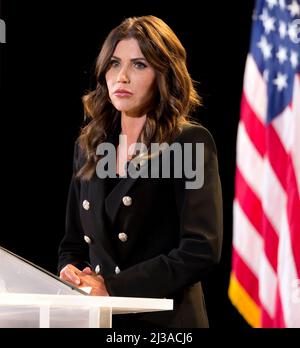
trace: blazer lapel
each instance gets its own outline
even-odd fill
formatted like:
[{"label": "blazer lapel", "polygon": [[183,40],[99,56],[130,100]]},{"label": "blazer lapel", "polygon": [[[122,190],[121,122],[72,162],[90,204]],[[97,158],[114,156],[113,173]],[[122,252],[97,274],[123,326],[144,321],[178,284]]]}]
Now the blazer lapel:
[{"label": "blazer lapel", "polygon": [[[109,193],[106,189],[105,202],[105,212],[108,218],[112,226],[116,219],[120,206],[122,203],[122,199],[129,191],[133,186],[138,178],[133,178],[127,174],[127,177],[121,179],[117,184]],[[121,126],[120,119],[116,126],[115,131],[110,134],[109,135],[106,141],[111,143],[116,146],[118,143],[118,138],[121,131]],[[127,164],[135,166],[139,165],[140,160],[136,159],[131,160],[133,161],[128,161]],[[107,185],[107,179],[103,179],[105,188]]]},{"label": "blazer lapel", "polygon": [[138,178],[134,178],[129,177],[125,178],[122,178],[120,181],[107,196],[105,200],[105,210],[111,224],[114,224],[119,209],[122,202],[122,199],[128,192],[135,183],[137,179]]},{"label": "blazer lapel", "polygon": [[[151,160],[138,156],[131,160],[127,162],[129,166],[133,166],[130,168],[135,168],[139,176],[134,179],[130,174],[130,170],[127,170],[127,177],[121,179],[117,185],[113,189],[106,197],[105,202],[105,210],[108,217],[112,225],[115,222],[123,197],[127,195],[127,194],[134,185],[139,177],[145,178],[143,177],[149,178],[151,174],[150,164],[151,165]],[[154,168],[155,170],[153,171],[159,178],[161,164]],[[158,161],[161,161],[161,153],[157,152],[152,154],[154,156],[158,156]],[[147,176],[143,176],[146,174],[147,172]]]}]

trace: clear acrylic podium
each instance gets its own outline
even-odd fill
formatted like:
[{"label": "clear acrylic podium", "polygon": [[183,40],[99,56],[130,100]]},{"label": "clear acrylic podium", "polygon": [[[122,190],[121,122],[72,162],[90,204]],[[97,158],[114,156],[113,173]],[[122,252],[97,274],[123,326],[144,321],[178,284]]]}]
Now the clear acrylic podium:
[{"label": "clear acrylic podium", "polygon": [[126,297],[111,297],[89,296],[83,291],[63,281],[51,273],[8,251],[0,247],[0,328],[6,327],[35,328],[33,327],[50,328],[66,327],[75,328],[109,328],[113,326],[112,316],[118,314],[147,312],[169,310],[173,310],[173,300],[169,299],[144,298]]}]

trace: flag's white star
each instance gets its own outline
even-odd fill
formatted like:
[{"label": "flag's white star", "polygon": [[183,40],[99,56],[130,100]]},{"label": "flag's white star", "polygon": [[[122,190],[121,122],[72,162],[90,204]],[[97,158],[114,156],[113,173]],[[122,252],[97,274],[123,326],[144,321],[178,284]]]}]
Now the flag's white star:
[{"label": "flag's white star", "polygon": [[277,4],[277,0],[267,0],[268,6],[271,10],[274,6],[278,5]]},{"label": "flag's white star", "polygon": [[279,26],[279,34],[281,39],[284,39],[286,35],[287,32],[286,23],[282,21],[280,21]]},{"label": "flag's white star", "polygon": [[265,69],[263,72],[263,78],[267,83],[269,80],[269,70]]},{"label": "flag's white star", "polygon": [[294,69],[296,69],[296,68],[298,65],[298,54],[297,52],[292,50],[291,52],[290,59],[291,64]]},{"label": "flag's white star", "polygon": [[279,0],[279,5],[281,10],[285,10],[285,0]]},{"label": "flag's white star", "polygon": [[272,54],[271,53],[272,49],[272,45],[268,43],[268,42],[265,36],[262,36],[259,43],[256,45],[261,49],[264,59],[266,60],[270,58]]},{"label": "flag's white star", "polygon": [[262,21],[263,21],[263,25],[266,32],[268,35],[271,31],[275,31],[275,17],[270,17],[267,13],[266,15]]},{"label": "flag's white star", "polygon": [[299,42],[298,34],[298,30],[296,24],[292,22],[293,23],[289,23],[288,32],[289,37],[292,42],[297,43]]},{"label": "flag's white star", "polygon": [[280,63],[281,64],[282,64],[286,61],[288,57],[287,56],[287,49],[285,47],[279,46],[279,48],[276,54],[276,56],[278,59]]},{"label": "flag's white star", "polygon": [[290,12],[291,16],[295,17],[295,16],[299,15],[300,17],[300,7],[297,1],[298,0],[293,0],[291,4],[287,6],[287,7]]},{"label": "flag's white star", "polygon": [[276,85],[279,92],[283,90],[283,89],[287,87],[287,75],[285,74],[281,74],[279,71],[276,78],[276,79],[273,80],[273,83]]},{"label": "flag's white star", "polygon": [[263,22],[269,17],[268,12],[266,8],[263,8],[263,10],[260,16],[259,15],[259,19]]}]

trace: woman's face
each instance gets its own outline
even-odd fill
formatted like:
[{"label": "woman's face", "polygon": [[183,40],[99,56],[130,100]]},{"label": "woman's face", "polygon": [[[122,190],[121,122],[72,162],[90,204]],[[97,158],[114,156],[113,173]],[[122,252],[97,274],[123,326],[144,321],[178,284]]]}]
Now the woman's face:
[{"label": "woman's face", "polygon": [[111,101],[115,108],[129,116],[137,117],[142,116],[146,113],[151,103],[155,89],[155,70],[149,65],[141,51],[137,40],[133,38],[122,40],[118,43],[112,56],[110,66],[106,74],[106,81]]}]

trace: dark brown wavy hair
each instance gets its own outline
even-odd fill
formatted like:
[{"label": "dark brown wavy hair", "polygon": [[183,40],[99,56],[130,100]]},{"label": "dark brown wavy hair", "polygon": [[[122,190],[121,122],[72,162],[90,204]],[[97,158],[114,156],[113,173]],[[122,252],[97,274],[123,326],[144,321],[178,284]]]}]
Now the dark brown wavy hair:
[{"label": "dark brown wavy hair", "polygon": [[190,117],[190,113],[198,106],[201,105],[201,101],[194,87],[193,82],[187,70],[185,49],[175,34],[165,22],[153,16],[126,18],[121,24],[110,32],[103,45],[96,62],[96,88],[83,96],[84,111],[88,122],[81,130],[78,140],[79,144],[85,155],[86,161],[76,175],[85,180],[90,180],[94,173],[99,157],[96,153],[96,149],[99,144],[105,141],[108,135],[116,126],[121,114],[110,102],[105,76],[107,71],[110,67],[111,58],[119,41],[126,39],[133,38],[137,40],[141,50],[146,59],[156,72],[157,95],[150,109],[147,113],[146,121],[137,142],[143,142],[147,147],[153,142],[160,144],[164,142],[171,143],[184,123],[194,123]]}]

